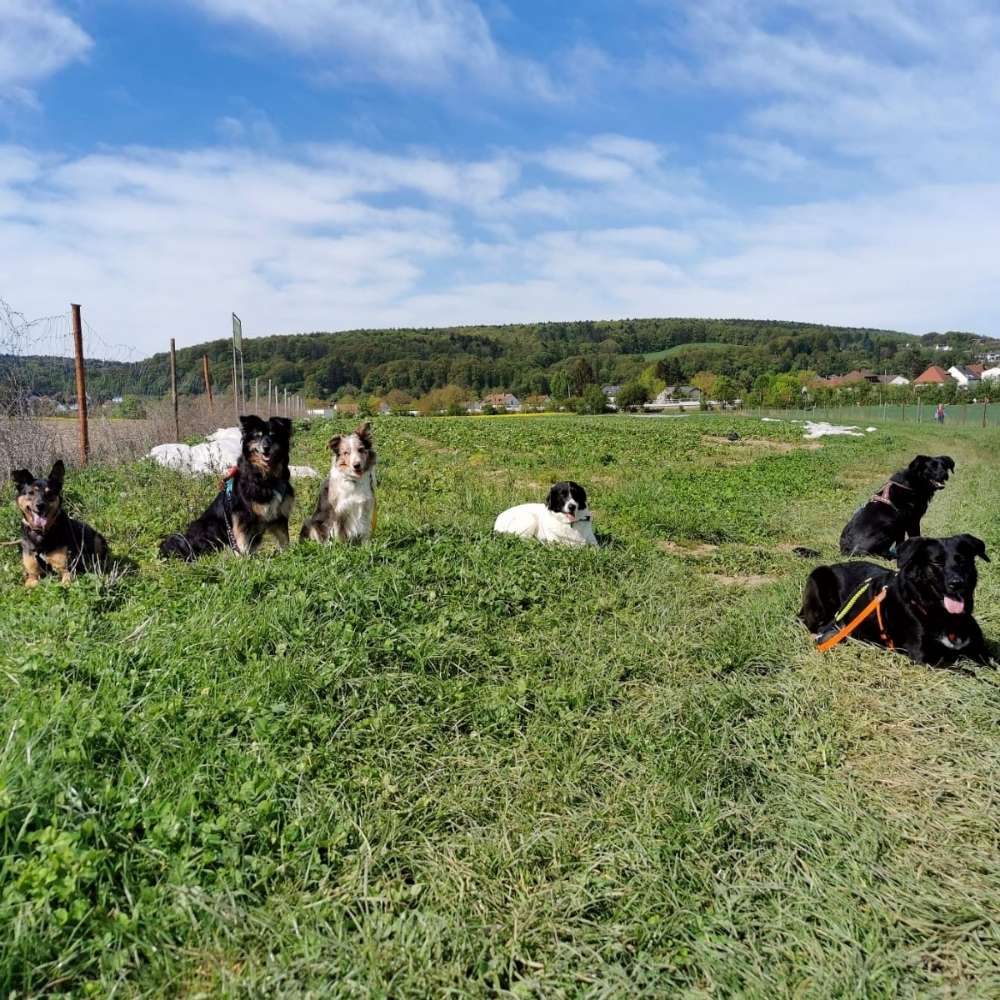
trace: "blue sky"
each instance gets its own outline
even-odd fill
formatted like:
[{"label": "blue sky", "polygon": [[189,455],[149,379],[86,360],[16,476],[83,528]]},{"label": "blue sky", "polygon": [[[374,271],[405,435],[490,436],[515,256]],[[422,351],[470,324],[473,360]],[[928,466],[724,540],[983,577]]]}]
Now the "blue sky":
[{"label": "blue sky", "polygon": [[815,3],[732,0],[541,3],[455,0],[0,0],[0,296],[30,316],[60,312],[69,300],[82,301],[95,330],[142,353],[224,334],[233,309],[251,334],[365,326],[434,325],[658,315],[746,316],[927,330],[966,329],[1000,335],[998,295],[1000,11],[982,0]]}]

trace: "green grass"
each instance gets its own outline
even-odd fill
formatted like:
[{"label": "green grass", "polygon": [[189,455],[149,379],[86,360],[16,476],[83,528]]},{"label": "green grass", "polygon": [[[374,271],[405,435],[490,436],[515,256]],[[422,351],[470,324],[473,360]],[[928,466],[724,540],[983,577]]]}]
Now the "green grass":
[{"label": "green grass", "polygon": [[[1000,696],[993,671],[969,677],[917,667],[890,653],[850,644],[820,657],[793,617],[808,564],[790,554],[792,544],[816,545],[831,559],[840,527],[859,501],[918,450],[953,454],[959,470],[926,519],[928,533],[977,532],[1000,554],[998,431],[897,425],[865,438],[801,442],[794,426],[728,418],[553,417],[545,419],[384,419],[375,426],[381,459],[379,528],[371,544],[355,548],[302,545],[249,560],[216,556],[191,567],[154,561],[155,543],[209,501],[212,477],[192,481],[146,464],[70,475],[68,501],[141,568],[133,576],[24,590],[15,549],[0,549],[0,936],[0,987],[19,996],[764,997],[996,996],[1000,990],[998,819]],[[490,535],[494,514],[568,476],[588,485],[603,546],[592,551],[551,550]],[[998,571],[985,565],[976,609],[988,637],[1000,634]],[[297,429],[294,460],[324,466],[329,424]],[[299,483],[299,520],[314,504],[316,483]],[[1,525],[12,538],[17,518],[8,501]]]},{"label": "green grass", "polygon": [[643,356],[648,361],[660,360],[666,357],[677,355],[691,349],[727,350],[732,351],[735,345],[718,342],[690,342],[677,345],[670,348],[652,352],[645,352]]}]

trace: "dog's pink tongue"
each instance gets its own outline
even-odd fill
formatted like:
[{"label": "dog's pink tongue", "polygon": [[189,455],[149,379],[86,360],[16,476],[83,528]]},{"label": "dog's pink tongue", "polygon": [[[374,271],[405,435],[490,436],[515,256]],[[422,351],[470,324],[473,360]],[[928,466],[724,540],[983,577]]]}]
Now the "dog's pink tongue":
[{"label": "dog's pink tongue", "polygon": [[964,612],[964,600],[945,596],[944,601],[944,605],[948,613],[953,614],[960,614]]},{"label": "dog's pink tongue", "polygon": [[47,524],[47,518],[44,516],[33,514],[33,526],[38,529],[43,530]]}]

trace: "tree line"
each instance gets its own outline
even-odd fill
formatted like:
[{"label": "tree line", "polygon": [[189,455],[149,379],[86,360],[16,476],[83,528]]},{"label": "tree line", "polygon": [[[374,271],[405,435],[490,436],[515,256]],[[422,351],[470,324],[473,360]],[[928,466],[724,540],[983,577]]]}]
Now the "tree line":
[{"label": "tree line", "polygon": [[[723,382],[715,390],[745,398],[763,378],[800,372],[841,373],[860,367],[913,377],[942,356],[932,346],[946,340],[951,347],[947,363],[970,361],[985,341],[973,334],[952,332],[921,338],[892,331],[766,320],[676,319],[635,319],[423,329],[359,330],[269,336],[244,340],[245,375],[252,386],[254,378],[321,403],[348,396],[420,398],[448,386],[477,397],[501,389],[523,397],[577,398],[591,385],[614,384],[653,394],[661,386],[687,383],[710,374]],[[160,398],[169,390],[167,354],[163,353],[133,364],[88,360],[88,390],[98,401],[125,394]],[[203,392],[202,356],[207,354],[217,386],[224,390],[230,382],[231,342],[227,337],[177,351],[179,390],[189,395]],[[64,398],[73,393],[70,359],[0,357],[0,375],[12,366],[27,370],[27,382],[36,394]]]}]

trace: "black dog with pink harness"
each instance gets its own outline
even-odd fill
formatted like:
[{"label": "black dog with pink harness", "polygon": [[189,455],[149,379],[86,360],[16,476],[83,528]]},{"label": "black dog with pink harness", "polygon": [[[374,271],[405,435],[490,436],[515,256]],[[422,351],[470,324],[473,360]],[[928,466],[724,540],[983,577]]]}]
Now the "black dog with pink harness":
[{"label": "black dog with pink harness", "polygon": [[932,457],[921,455],[913,459],[907,468],[898,472],[854,514],[842,533],[840,540],[840,552],[845,555],[867,555],[890,559],[894,558],[900,544],[906,539],[920,536],[922,519],[934,494],[944,487],[955,466],[954,460],[947,456]]}]

